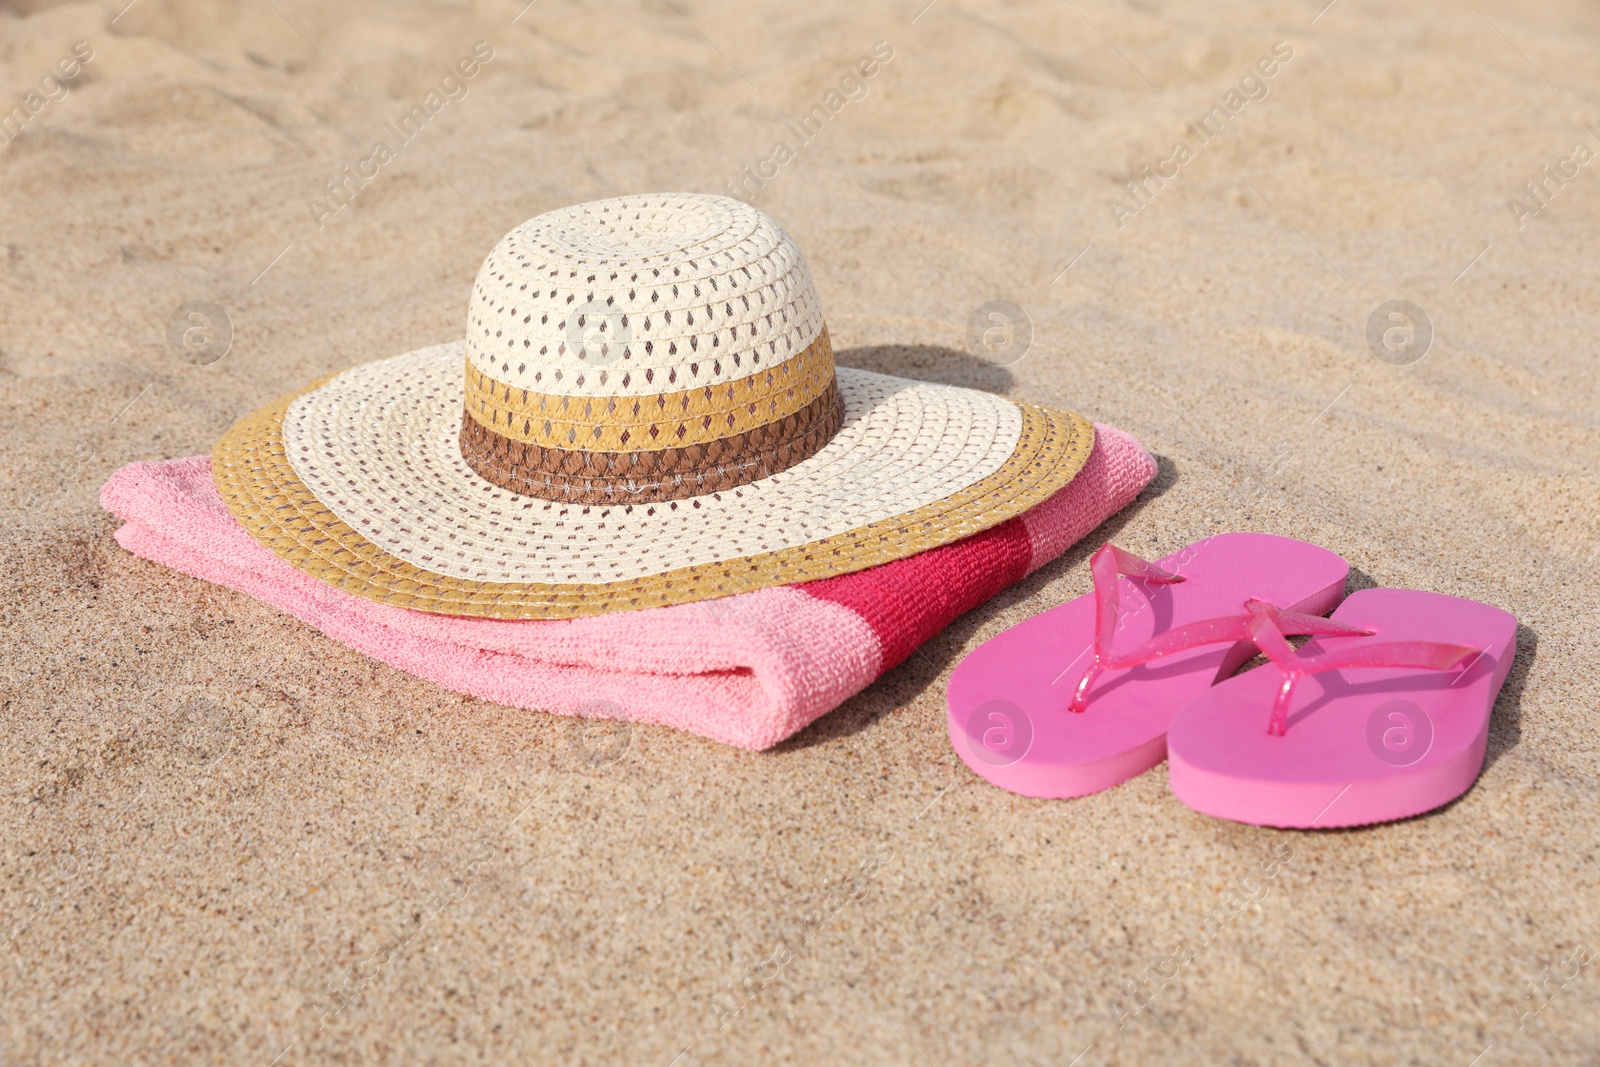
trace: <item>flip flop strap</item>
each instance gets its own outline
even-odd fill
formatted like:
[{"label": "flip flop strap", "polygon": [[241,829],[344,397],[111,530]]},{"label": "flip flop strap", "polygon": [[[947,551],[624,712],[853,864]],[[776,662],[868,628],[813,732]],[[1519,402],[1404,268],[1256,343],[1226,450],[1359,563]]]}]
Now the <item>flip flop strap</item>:
[{"label": "flip flop strap", "polygon": [[1090,563],[1094,602],[1094,627],[1091,662],[1075,688],[1069,711],[1082,712],[1086,704],[1088,689],[1099,674],[1113,664],[1112,648],[1120,606],[1119,575],[1159,584],[1175,584],[1185,582],[1184,578],[1107,542],[1092,555]]},{"label": "flip flop strap", "polygon": [[1319,616],[1280,610],[1267,602],[1255,598],[1245,601],[1245,613],[1201,620],[1176,627],[1155,636],[1125,656],[1115,656],[1111,649],[1120,603],[1116,580],[1118,574],[1169,585],[1186,579],[1108,544],[1097,551],[1090,561],[1097,607],[1093,658],[1075,688],[1068,710],[1079,712],[1085,711],[1091,686],[1106,669],[1127,669],[1165,656],[1209,644],[1252,640],[1252,624],[1265,611],[1280,622],[1283,634],[1366,635],[1366,630]]},{"label": "flip flop strap", "polygon": [[1315,615],[1277,609],[1267,601],[1251,598],[1245,602],[1245,613],[1202,620],[1177,627],[1155,636],[1119,662],[1118,666],[1130,666],[1149,661],[1161,656],[1212,643],[1250,640],[1254,643],[1254,627],[1258,618],[1269,613],[1283,634],[1300,635],[1367,635],[1369,631],[1343,622]]},{"label": "flip flop strap", "polygon": [[[1468,646],[1426,641],[1395,641],[1362,643],[1319,652],[1309,657],[1298,654],[1285,638],[1295,630],[1285,628],[1285,615],[1263,602],[1256,602],[1260,607],[1254,609],[1250,625],[1250,639],[1284,675],[1274,702],[1268,726],[1269,735],[1280,736],[1286,734],[1288,710],[1296,684],[1306,675],[1332,670],[1370,668],[1410,668],[1432,670],[1449,670],[1463,668],[1482,654],[1481,650]],[[1370,636],[1375,632],[1352,627],[1345,631]]]}]

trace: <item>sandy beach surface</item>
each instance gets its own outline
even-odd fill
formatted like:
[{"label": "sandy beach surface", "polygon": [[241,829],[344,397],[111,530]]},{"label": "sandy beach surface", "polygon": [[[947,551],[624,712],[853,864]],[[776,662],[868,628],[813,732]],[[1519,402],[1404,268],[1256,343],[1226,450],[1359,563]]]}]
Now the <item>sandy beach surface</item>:
[{"label": "sandy beach surface", "polygon": [[[0,717],[0,1061],[9,1064],[713,1064],[1594,1063],[1600,1043],[1596,594],[1600,380],[1594,349],[1600,278],[1600,9],[1582,2],[1307,0],[957,0],[749,5],[728,0],[372,2],[0,2],[0,511],[4,521]],[[470,281],[501,234],[545,209],[622,192],[735,188],[778,218],[807,253],[842,363],[982,388],[1075,410],[1138,434],[1162,467],[1142,499],[1062,559],[955,624],[858,697],[776,750],[747,753],[660,728],[594,728],[459,697],[358,656],[275,610],[125,554],[95,494],[122,463],[203,453],[238,416],[318,375],[461,336]],[[964,769],[945,737],[944,683],[963,654],[1011,624],[1090,589],[1086,555],[1107,539],[1149,556],[1234,528],[1316,540],[1352,561],[1352,584],[1425,588],[1502,605],[1520,619],[1517,660],[1496,706],[1484,775],[1460,802],[1401,824],[1323,834],[1269,831],[1201,817],[1171,797],[1163,768],[1078,802],[1037,802],[998,791]],[[1032,348],[1004,368],[971,354],[968,318],[991,299],[1026,309]],[[191,300],[225,314],[175,350]]]}]

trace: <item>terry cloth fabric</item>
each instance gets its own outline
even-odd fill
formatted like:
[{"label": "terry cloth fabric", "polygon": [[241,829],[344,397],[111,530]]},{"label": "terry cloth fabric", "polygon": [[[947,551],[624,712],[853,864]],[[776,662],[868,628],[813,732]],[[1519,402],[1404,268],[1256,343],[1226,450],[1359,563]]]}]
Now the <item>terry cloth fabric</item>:
[{"label": "terry cloth fabric", "polygon": [[741,748],[763,749],[791,736],[904,660],[913,649],[959,616],[1058,555],[1136,497],[1155,474],[1155,463],[1133,436],[1099,424],[1094,451],[1075,480],[1033,509],[977,535],[873,568],[799,585],[769,587],[721,599],[577,619],[507,620],[436,615],[384,605],[340,591],[290,566],[250,536],[235,520],[217,493],[208,456],[130,464],[117,471],[101,490],[102,505],[126,523],[114,534],[120,545],[139,556],[262,600],[366,655],[460,693],[519,708],[666,725]]}]

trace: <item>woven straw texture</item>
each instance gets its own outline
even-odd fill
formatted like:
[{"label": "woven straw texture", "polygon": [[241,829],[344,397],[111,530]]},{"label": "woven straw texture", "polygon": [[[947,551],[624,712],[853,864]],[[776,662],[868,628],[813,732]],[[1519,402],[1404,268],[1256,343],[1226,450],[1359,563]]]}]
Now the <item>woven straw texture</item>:
[{"label": "woven straw texture", "polygon": [[651,505],[581,506],[519,496],[481,479],[464,463],[458,448],[465,381],[462,344],[440,346],[358,367],[249,415],[224,436],[213,453],[216,486],[233,514],[259,541],[305,572],[368,599],[428,612],[496,618],[562,618],[689,602],[856,571],[966,537],[1025,511],[1070,482],[1093,449],[1093,427],[1080,417],[967,390],[851,370],[837,372],[845,423],[828,447],[786,472],[728,492]]},{"label": "woven straw texture", "polygon": [[489,254],[475,281],[468,311],[467,356],[481,372],[516,389],[580,396],[648,395],[742,378],[802,354],[824,329],[822,311],[811,276],[795,244],[773,219],[740,200],[701,194],[662,194],[594,201],[542,214],[511,231]]}]

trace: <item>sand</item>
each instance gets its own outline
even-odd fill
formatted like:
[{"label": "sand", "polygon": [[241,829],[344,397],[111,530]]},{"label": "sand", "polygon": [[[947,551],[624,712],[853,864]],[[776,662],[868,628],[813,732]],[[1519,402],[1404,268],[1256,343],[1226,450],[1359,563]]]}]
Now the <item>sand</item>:
[{"label": "sand", "polygon": [[[24,133],[0,147],[0,394],[4,403],[4,708],[0,768],[1,1062],[14,1063],[1028,1064],[1593,1062],[1600,1039],[1596,856],[1596,642],[1598,161],[1596,53],[1600,15],[1587,4],[1300,2],[915,1],[890,5],[506,2],[310,4],[304,1],[53,3],[0,4],[0,108],[24,105]],[[1161,460],[1161,476],[1140,501],[1059,562],[952,626],[897,670],[793,741],[756,755],[656,728],[583,736],[566,721],[463,699],[364,659],[266,607],[126,555],[95,492],[120,463],[200,453],[248,409],[317,375],[461,335],[470,280],[500,234],[543,209],[625,191],[726,191],[748,165],[774,175],[753,195],[807,251],[842,361],[1068,407],[1134,431]],[[1171,797],[1160,769],[1090,799],[1042,803],[999,792],[966,771],[945,741],[943,685],[962,654],[1014,622],[1089,589],[1086,554],[1107,538],[1149,555],[1232,528],[1314,539],[1353,561],[1352,584],[1421,587],[1504,605],[1523,623],[1480,783],[1455,805],[1400,824],[1333,834],[1268,831],[1197,816]],[[1035,337],[1023,359],[999,369],[967,352],[967,317],[993,298],[1026,308]],[[193,299],[226,309],[232,348],[209,366],[182,362],[167,345],[168,318]],[[1427,352],[1368,348],[1368,316],[1390,299],[1422,307],[1434,333]],[[376,163],[373,145],[419,103],[427,125]],[[378,172],[344,204],[326,198],[343,165]],[[44,77],[82,41],[93,51],[67,90]],[[441,82],[481,40],[494,53],[468,80]],[[804,144],[789,127],[816,105],[827,115]],[[893,57],[860,76],[878,41]]]}]

